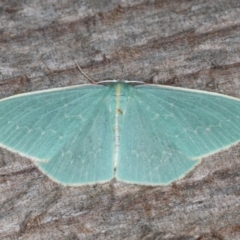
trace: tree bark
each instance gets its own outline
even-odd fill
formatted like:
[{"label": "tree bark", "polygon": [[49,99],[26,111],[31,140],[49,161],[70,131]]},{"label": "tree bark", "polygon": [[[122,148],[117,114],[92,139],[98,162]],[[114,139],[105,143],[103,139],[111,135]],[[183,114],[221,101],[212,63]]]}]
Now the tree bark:
[{"label": "tree bark", "polygon": [[[37,90],[80,84],[89,82],[79,73],[75,63],[75,59],[87,74],[96,80],[117,79],[138,80],[147,82],[216,92],[240,98],[240,0],[217,0],[207,1],[203,0],[133,1],[97,1],[53,1],[15,1],[0,1],[0,98]],[[30,160],[0,148],[0,239],[166,239],[170,240],[185,239],[192,240],[223,239],[240,240],[240,144],[207,158],[183,179],[168,186],[151,187],[127,184],[115,181],[109,183],[78,187],[65,187],[53,182],[40,172]]]}]

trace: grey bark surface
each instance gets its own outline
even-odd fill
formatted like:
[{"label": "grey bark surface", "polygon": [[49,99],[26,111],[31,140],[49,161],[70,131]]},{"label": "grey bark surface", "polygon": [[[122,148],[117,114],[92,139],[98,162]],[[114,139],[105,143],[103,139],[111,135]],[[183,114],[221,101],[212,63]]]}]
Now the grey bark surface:
[{"label": "grey bark surface", "polygon": [[[138,80],[147,82],[216,92],[240,98],[240,0],[217,0],[207,1],[203,0],[135,1],[97,1],[71,1],[65,0],[57,1],[13,0],[0,2],[0,98],[37,90],[87,83],[86,79],[80,74],[75,63],[76,59],[85,72],[97,81],[109,79],[119,79]],[[240,144],[207,158],[183,179],[168,186],[151,187],[127,184],[114,181],[109,183],[78,187],[64,187],[51,181],[37,169],[32,161],[0,148],[0,239],[144,239],[193,240],[222,239],[240,240]]]}]

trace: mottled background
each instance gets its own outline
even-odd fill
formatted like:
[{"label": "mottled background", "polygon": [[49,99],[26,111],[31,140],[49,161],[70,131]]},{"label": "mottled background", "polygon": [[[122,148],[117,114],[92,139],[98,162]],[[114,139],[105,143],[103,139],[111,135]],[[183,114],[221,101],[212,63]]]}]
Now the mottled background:
[{"label": "mottled background", "polygon": [[[117,79],[139,80],[151,83],[170,85],[216,92],[240,98],[240,0],[165,0],[157,1],[103,0],[80,1],[58,0],[39,1],[33,0],[0,0],[0,98],[20,93],[65,86],[70,86],[87,82],[75,66],[76,59],[87,74],[96,80]],[[107,184],[81,187],[64,187],[51,181],[37,169],[29,159],[25,159],[6,150],[0,149],[0,239],[140,239],[149,240],[154,239],[183,240],[240,240],[240,144],[228,150],[207,158],[193,171],[183,179],[169,186],[149,187],[112,182]]]}]

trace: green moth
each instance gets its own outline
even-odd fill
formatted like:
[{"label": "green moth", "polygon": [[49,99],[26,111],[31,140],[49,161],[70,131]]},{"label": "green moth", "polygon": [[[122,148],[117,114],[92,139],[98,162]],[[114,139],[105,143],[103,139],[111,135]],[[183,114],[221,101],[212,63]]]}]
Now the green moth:
[{"label": "green moth", "polygon": [[0,146],[33,160],[37,167],[51,179],[65,185],[79,185],[100,183],[109,181],[115,177],[118,181],[147,185],[165,185],[183,177],[198,164],[204,156],[210,155],[240,142],[240,99],[230,97],[215,93],[156,85],[150,85],[139,82],[121,81],[112,80],[93,84],[75,86],[22,94],[0,100]]}]

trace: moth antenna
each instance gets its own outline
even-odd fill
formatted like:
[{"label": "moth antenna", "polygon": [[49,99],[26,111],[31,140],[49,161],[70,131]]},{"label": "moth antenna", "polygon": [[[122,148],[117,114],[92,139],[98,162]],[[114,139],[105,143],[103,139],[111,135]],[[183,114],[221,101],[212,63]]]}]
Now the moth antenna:
[{"label": "moth antenna", "polygon": [[79,70],[82,74],[82,75],[88,79],[91,83],[96,84],[96,81],[95,81],[90,77],[86,74],[84,72],[81,68],[76,60],[75,61],[77,66]]}]

